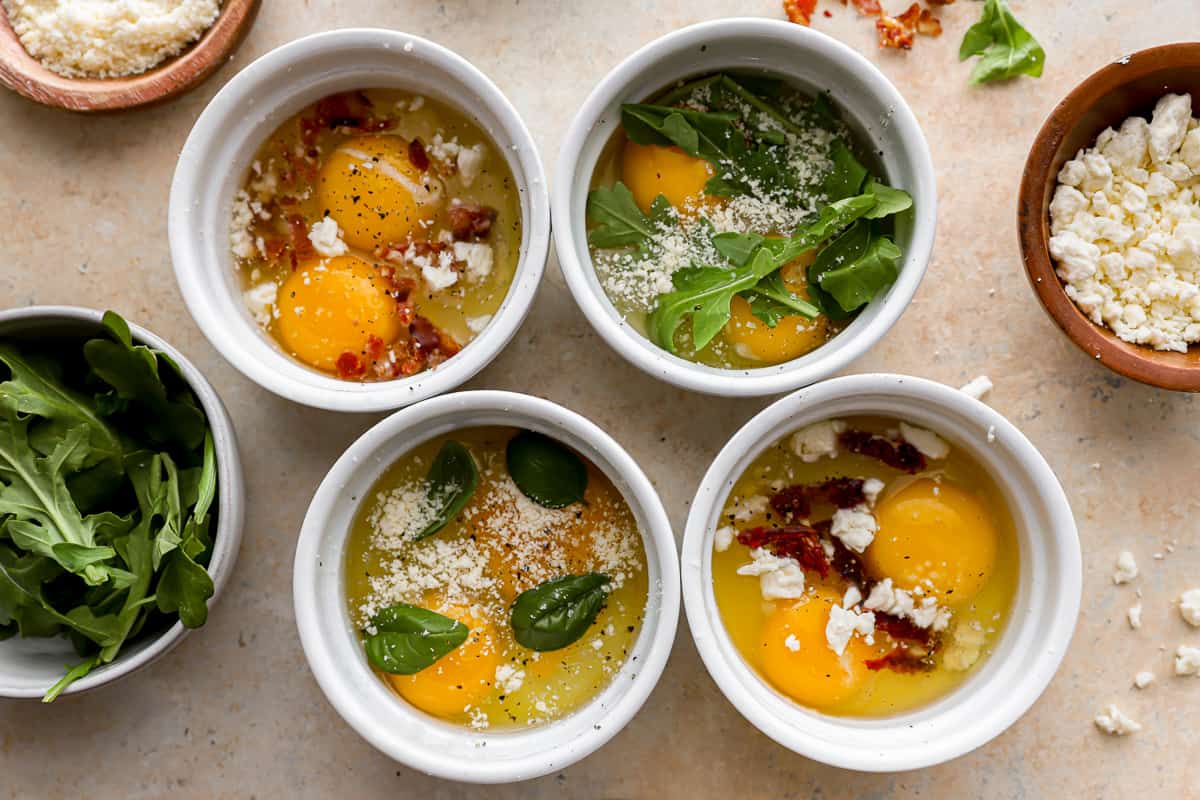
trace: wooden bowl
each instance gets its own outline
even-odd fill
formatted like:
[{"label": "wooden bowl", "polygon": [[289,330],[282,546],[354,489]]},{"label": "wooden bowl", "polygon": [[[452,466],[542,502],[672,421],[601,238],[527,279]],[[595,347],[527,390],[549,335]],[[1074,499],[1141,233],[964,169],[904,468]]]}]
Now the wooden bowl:
[{"label": "wooden bowl", "polygon": [[7,15],[0,8],[0,83],[27,98],[44,105],[83,112],[127,109],[160,101],[175,96],[196,86],[217,69],[250,27],[258,8],[259,0],[224,0],[219,16],[201,38],[178,55],[141,74],[109,79],[67,78],[48,69],[26,52],[12,28]]},{"label": "wooden bowl", "polygon": [[1189,93],[1200,106],[1200,43],[1178,43],[1146,49],[1104,67],[1085,80],[1053,110],[1035,139],[1024,169],[1018,199],[1018,232],[1026,273],[1042,305],[1058,325],[1082,350],[1122,375],[1147,384],[1173,390],[1200,391],[1200,347],[1192,346],[1187,353],[1166,352],[1121,341],[1110,329],[1095,324],[1067,297],[1049,252],[1049,207],[1061,167],[1082,148],[1093,146],[1097,137],[1107,126],[1118,127],[1123,120],[1137,114],[1148,118],[1157,100],[1167,93]]}]

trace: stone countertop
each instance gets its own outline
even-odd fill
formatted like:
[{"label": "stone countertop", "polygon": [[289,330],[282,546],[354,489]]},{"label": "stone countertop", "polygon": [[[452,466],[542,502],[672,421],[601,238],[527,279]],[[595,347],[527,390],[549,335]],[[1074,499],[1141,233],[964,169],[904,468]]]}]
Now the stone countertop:
[{"label": "stone countertop", "polygon": [[[530,126],[551,172],[566,125],[594,83],[635,48],[680,26],[733,13],[782,17],[778,1],[644,0],[618,12],[613,4],[532,0],[412,2],[277,2],[266,2],[251,32],[232,60],[198,90],[165,105],[120,115],[84,117],[35,106],[0,92],[0,307],[52,302],[110,307],[161,334],[188,355],[218,388],[238,427],[249,491],[245,538],[236,572],[205,628],[138,676],[99,692],[53,704],[0,702],[0,795],[12,797],[420,797],[424,798],[843,797],[1181,797],[1200,793],[1200,730],[1200,680],[1172,676],[1170,653],[1181,642],[1200,643],[1172,605],[1181,590],[1200,584],[1199,499],[1191,497],[1200,445],[1194,398],[1124,381],[1076,349],[1043,314],[1023,276],[1015,233],[1015,196],[1026,150],[1051,107],[1085,76],[1120,55],[1200,30],[1196,0],[1157,0],[1153,5],[1122,0],[1013,0],[1014,10],[1049,53],[1045,76],[986,88],[970,88],[956,48],[979,6],[966,0],[942,9],[945,36],[921,40],[909,54],[878,51],[871,24],[833,0],[822,0],[815,26],[866,54],[900,87],[925,129],[939,174],[940,216],[934,259],[911,307],[888,336],[851,370],[907,372],[958,385],[984,372],[997,384],[987,401],[1023,429],[1054,467],[1077,513],[1084,554],[1083,607],[1075,637],[1058,675],[1035,707],[998,739],[955,762],[918,772],[871,775],[835,770],[794,755],[759,733],[726,702],[705,672],[682,620],[671,662],[640,715],[604,749],[560,774],[511,787],[475,788],[431,779],[395,764],[360,739],[330,708],[305,665],[292,616],[291,558],[304,510],[319,480],[345,447],[380,417],[309,410],[271,395],[237,373],[210,348],[185,310],[170,269],[165,208],[175,158],[196,116],[221,85],[254,58],[299,36],[342,26],[388,26],[432,38],[467,57],[500,84]],[[533,391],[577,410],[612,432],[653,478],[679,533],[696,483],[724,441],[769,399],[738,401],[691,395],[658,382],[619,359],[586,325],[552,263],[532,314],[505,353],[466,387]],[[1097,733],[1091,716],[1110,700],[1142,723],[1145,730],[1120,740]],[[1143,574],[1133,586],[1114,587],[1110,577],[1115,556],[1124,547],[1136,553]],[[1124,615],[1141,588],[1145,627],[1131,632]],[[1135,672],[1155,670],[1159,681],[1141,693],[1130,686]]]}]

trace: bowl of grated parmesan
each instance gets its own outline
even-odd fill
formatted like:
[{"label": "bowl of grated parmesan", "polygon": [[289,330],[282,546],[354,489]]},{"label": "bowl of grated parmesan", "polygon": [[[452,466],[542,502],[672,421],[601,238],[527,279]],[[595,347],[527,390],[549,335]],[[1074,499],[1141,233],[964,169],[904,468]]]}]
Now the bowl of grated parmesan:
[{"label": "bowl of grated parmesan", "polygon": [[[656,685],[672,648],[679,614],[679,569],[675,540],[665,510],[651,482],[621,446],[595,424],[568,409],[540,398],[500,390],[449,393],[397,412],[363,434],[337,461],[314,494],[298,539],[293,576],[295,612],[304,653],[322,691],[347,723],[377,749],[399,762],[430,775],[473,783],[507,783],[543,776],[566,767],[600,748],[633,718]],[[514,650],[504,643],[510,602],[515,630],[518,609],[530,592],[502,596],[504,621],[485,622],[493,612],[488,583],[521,582],[527,569],[539,570],[537,552],[586,535],[569,520],[597,519],[588,534],[599,557],[595,571],[613,575],[613,588],[591,633],[574,641],[540,645],[517,636],[520,645],[536,649],[514,667],[495,649]],[[519,436],[551,441],[582,458],[592,476],[584,504],[570,506],[510,498],[529,491],[508,452],[508,478],[498,479],[481,440],[499,428],[524,430]],[[403,491],[381,490],[400,469],[450,438],[468,463],[483,457],[468,484],[472,499],[459,504],[471,526],[401,536],[402,527],[424,528],[425,519]],[[407,643],[384,655],[362,641],[381,633],[380,603],[421,602],[422,595],[446,598],[455,609],[424,603],[465,622],[476,639],[452,641],[430,660],[411,667],[387,661],[414,656]],[[612,501],[592,492],[602,488],[628,510],[628,534],[645,552],[637,567],[638,610],[612,630],[635,578],[616,588],[630,562],[605,543],[614,541],[595,512]],[[581,657],[609,664],[603,679],[571,698],[571,681],[553,683],[555,694],[529,696],[530,688],[578,662]],[[515,555],[473,556],[497,526],[514,534]],[[384,538],[372,536],[373,548],[392,548],[387,559],[364,559],[363,520]],[[384,611],[419,614],[417,621],[440,615],[401,604]],[[520,709],[504,695],[519,695],[537,708]],[[404,545],[432,545],[406,561]],[[498,698],[462,699],[481,687]],[[428,491],[441,458],[442,450],[429,466]],[[452,634],[458,623],[443,616],[443,633]],[[621,639],[617,651],[606,657],[607,641]]]}]

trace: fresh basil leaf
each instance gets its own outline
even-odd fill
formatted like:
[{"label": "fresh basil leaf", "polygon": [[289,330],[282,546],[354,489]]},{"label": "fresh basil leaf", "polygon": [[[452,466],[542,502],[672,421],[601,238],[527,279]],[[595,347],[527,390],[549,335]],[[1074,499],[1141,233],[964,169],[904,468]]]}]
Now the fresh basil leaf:
[{"label": "fresh basil leaf", "polygon": [[583,500],[588,481],[587,470],[581,458],[566,446],[546,435],[530,431],[521,431],[509,441],[506,450],[506,464],[509,474],[522,493],[544,507],[558,509]]},{"label": "fresh basil leaf", "polygon": [[398,602],[381,610],[371,618],[370,625],[376,632],[365,635],[364,648],[369,662],[377,669],[386,673],[410,675],[427,668],[462,644],[467,638],[470,629],[458,621],[424,608]]},{"label": "fresh basil leaf", "polygon": [[651,221],[637,205],[630,190],[620,181],[609,187],[598,187],[588,194],[586,214],[589,220],[596,225],[589,233],[589,243],[598,248],[610,248],[637,245],[653,235],[653,227]]},{"label": "fresh basil leaf", "polygon": [[458,515],[470,499],[478,486],[478,471],[475,461],[467,447],[458,441],[448,440],[440,448],[431,465],[426,477],[427,501],[431,508],[437,509],[432,521],[414,537],[414,541],[434,535]]},{"label": "fresh basil leaf", "polygon": [[834,144],[830,156],[833,165],[822,181],[821,191],[828,201],[832,202],[859,195],[869,172],[857,159],[842,140],[838,139]]},{"label": "fresh basil leaf", "polygon": [[960,61],[975,56],[981,56],[973,68],[969,81],[973,85],[1025,75],[1039,77],[1044,69],[1045,52],[1038,42],[1016,19],[1005,0],[985,0],[980,20],[966,31],[959,50]]},{"label": "fresh basil leaf", "polygon": [[580,639],[594,622],[608,595],[609,576],[597,572],[580,575],[568,575],[545,582],[518,595],[511,610],[510,620],[515,640],[523,646],[538,651],[550,651],[563,648]]},{"label": "fresh basil leaf", "polygon": [[744,266],[750,259],[752,254],[764,242],[764,237],[754,233],[745,233],[728,232],[715,235],[710,239],[716,250],[729,261],[738,267]]},{"label": "fresh basil leaf", "polygon": [[863,216],[867,219],[881,219],[904,211],[912,207],[913,202],[911,196],[905,191],[891,187],[871,177],[864,191],[876,199],[876,205]]}]

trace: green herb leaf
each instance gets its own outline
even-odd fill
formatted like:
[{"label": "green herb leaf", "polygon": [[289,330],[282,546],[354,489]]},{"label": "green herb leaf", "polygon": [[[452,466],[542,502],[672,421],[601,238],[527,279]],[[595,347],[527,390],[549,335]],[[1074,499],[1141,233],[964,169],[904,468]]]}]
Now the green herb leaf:
[{"label": "green herb leaf", "polygon": [[770,327],[774,328],[783,317],[794,315],[801,315],[813,320],[821,313],[819,308],[788,290],[783,280],[781,273],[777,271],[760,280],[752,290],[742,293],[749,303],[752,313]]},{"label": "green herb leaf", "polygon": [[704,112],[652,104],[624,104],[622,108],[622,126],[628,138],[638,144],[667,146],[675,145],[693,157],[702,158],[717,166],[732,160],[746,148],[745,138],[733,128],[738,115],[722,112]]},{"label": "green herb leaf", "polygon": [[469,629],[458,621],[424,608],[400,603],[381,609],[369,622],[376,632],[365,636],[364,647],[369,662],[378,670],[392,674],[414,674],[427,668],[462,644],[469,634]]},{"label": "green herb leaf", "polygon": [[856,158],[843,141],[839,139],[834,144],[831,153],[832,167],[823,180],[821,190],[830,203],[861,194],[864,182],[868,175],[868,170]]},{"label": "green herb leaf", "polygon": [[596,225],[589,233],[589,243],[598,248],[610,248],[637,245],[653,235],[653,226],[650,218],[643,213],[636,203],[630,190],[620,181],[609,187],[598,187],[588,194],[586,214],[589,220]]},{"label": "green herb leaf", "polygon": [[912,198],[908,193],[900,189],[893,188],[871,177],[864,191],[876,199],[876,205],[863,216],[867,219],[881,219],[904,211],[912,207]]},{"label": "green herb leaf", "polygon": [[869,302],[882,290],[894,282],[898,274],[897,263],[902,255],[900,249],[888,238],[875,231],[870,223],[861,220],[821,251],[809,270],[810,294],[813,282],[819,287],[822,299],[831,298],[836,304],[836,309],[824,308],[836,318],[843,317]]},{"label": "green herb leaf", "polygon": [[1016,19],[1005,0],[985,0],[980,20],[966,31],[959,50],[960,61],[976,55],[981,56],[971,72],[970,83],[974,85],[1015,77],[1023,74],[1038,78],[1043,73],[1045,52],[1038,42]]},{"label": "green herb leaf", "polygon": [[165,557],[155,592],[156,605],[161,613],[177,613],[184,626],[193,629],[203,626],[207,619],[207,601],[214,593],[213,581],[206,569],[197,562],[192,554],[203,550],[202,545],[194,535],[181,541],[180,546],[170,551]]},{"label": "green herb leaf", "polygon": [[764,242],[764,237],[753,233],[746,233],[726,232],[714,236],[710,239],[715,249],[735,266],[740,267],[745,265],[750,259],[755,250]]},{"label": "green herb leaf", "polygon": [[478,469],[468,449],[460,442],[448,440],[442,446],[432,462],[426,478],[428,503],[438,510],[433,520],[415,536],[414,541],[422,539],[437,533],[459,513],[470,499],[478,485]]},{"label": "green herb leaf", "polygon": [[568,575],[545,582],[520,594],[513,605],[510,620],[515,640],[524,647],[539,651],[549,651],[563,648],[580,639],[594,622],[608,595],[609,576],[596,572],[582,575]]},{"label": "green herb leaf", "polygon": [[548,508],[561,508],[583,500],[588,482],[587,470],[581,458],[566,446],[546,435],[530,431],[521,431],[509,441],[506,450],[506,465],[510,476],[522,492],[537,503]]}]

